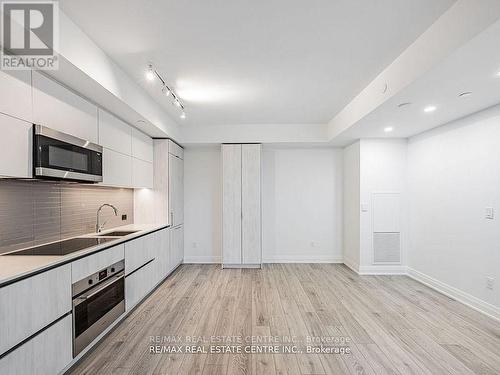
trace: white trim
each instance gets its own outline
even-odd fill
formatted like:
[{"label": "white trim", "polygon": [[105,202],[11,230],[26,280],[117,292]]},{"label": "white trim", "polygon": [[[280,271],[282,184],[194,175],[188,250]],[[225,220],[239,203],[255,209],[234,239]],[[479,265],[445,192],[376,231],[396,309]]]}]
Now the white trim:
[{"label": "white trim", "polygon": [[408,276],[413,279],[435,290],[472,308],[473,309],[499,321],[500,321],[500,308],[490,304],[478,298],[458,289],[433,278],[414,269],[408,267]]},{"label": "white trim", "polygon": [[220,264],[221,262],[221,256],[186,256],[185,254],[183,263],[186,264],[211,264],[215,263],[216,264]]},{"label": "white trim", "polygon": [[338,257],[326,255],[318,256],[291,255],[274,255],[270,256],[265,256],[262,263],[343,263],[344,261],[342,257]]},{"label": "white trim", "polygon": [[359,266],[359,270],[358,274],[361,275],[407,275],[407,267],[400,265],[373,265],[369,266]]},{"label": "white trim", "polygon": [[359,264],[351,259],[347,257],[344,256],[344,261],[343,263],[349,268],[355,272],[359,274]]}]

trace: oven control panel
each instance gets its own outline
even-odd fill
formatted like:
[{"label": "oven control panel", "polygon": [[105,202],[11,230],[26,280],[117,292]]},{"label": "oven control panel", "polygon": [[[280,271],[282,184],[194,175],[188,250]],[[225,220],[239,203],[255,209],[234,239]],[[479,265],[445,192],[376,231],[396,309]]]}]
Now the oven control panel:
[{"label": "oven control panel", "polygon": [[124,270],[125,262],[122,260],[118,262],[111,265],[106,268],[99,271],[83,279],[76,282],[72,285],[72,296],[74,297],[82,293],[88,289],[101,282]]}]

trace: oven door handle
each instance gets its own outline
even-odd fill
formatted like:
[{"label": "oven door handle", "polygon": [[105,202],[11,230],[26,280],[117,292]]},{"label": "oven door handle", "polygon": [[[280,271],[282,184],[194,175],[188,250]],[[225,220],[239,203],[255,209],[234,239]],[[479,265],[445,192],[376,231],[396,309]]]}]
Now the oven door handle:
[{"label": "oven door handle", "polygon": [[84,301],[92,297],[108,287],[113,284],[124,278],[124,273],[120,273],[120,274],[115,276],[114,279],[111,279],[107,281],[100,287],[96,290],[91,292],[92,293],[82,295],[76,298],[77,299],[75,300]]}]

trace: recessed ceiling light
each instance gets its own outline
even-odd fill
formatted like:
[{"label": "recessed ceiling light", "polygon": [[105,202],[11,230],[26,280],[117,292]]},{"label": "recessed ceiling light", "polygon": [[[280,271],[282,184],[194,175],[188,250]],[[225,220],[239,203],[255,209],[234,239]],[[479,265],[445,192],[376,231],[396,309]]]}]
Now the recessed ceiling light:
[{"label": "recessed ceiling light", "polygon": [[384,132],[388,133],[393,131],[393,127],[389,126],[384,128]]},{"label": "recessed ceiling light", "polygon": [[463,92],[458,95],[460,97],[467,97],[471,95],[473,93],[469,91],[466,92]]},{"label": "recessed ceiling light", "polygon": [[411,105],[411,102],[404,102],[399,104],[398,105],[399,108],[405,107]]},{"label": "recessed ceiling light", "polygon": [[180,116],[181,119],[185,119],[186,117],[186,115],[184,111],[183,111]]},{"label": "recessed ceiling light", "polygon": [[438,107],[434,106],[430,105],[432,106],[428,106],[424,108],[424,112],[428,113],[431,112],[435,111],[437,108]]},{"label": "recessed ceiling light", "polygon": [[500,77],[500,72],[499,70],[496,74],[497,77]]}]

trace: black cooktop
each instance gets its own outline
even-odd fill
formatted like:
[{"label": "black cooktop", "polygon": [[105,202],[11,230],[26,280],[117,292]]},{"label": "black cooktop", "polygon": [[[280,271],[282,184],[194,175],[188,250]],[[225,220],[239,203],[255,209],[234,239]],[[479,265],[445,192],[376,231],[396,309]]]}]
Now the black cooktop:
[{"label": "black cooktop", "polygon": [[45,245],[38,246],[31,248],[7,254],[4,256],[15,255],[29,255],[42,256],[65,255],[84,249],[88,248],[108,242],[116,240],[115,238],[85,238],[75,238],[61,241]]}]

